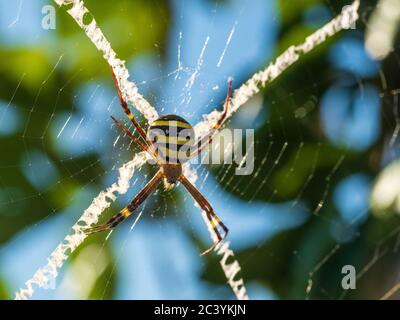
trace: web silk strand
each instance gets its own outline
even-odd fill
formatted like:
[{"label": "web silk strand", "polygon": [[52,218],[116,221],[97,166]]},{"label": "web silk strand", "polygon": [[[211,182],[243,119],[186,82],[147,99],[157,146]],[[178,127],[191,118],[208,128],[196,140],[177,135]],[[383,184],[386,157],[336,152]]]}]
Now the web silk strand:
[{"label": "web silk strand", "polygon": [[[104,210],[108,208],[117,198],[117,194],[121,195],[126,193],[129,187],[131,179],[135,171],[141,167],[147,160],[147,154],[139,153],[129,162],[119,168],[119,177],[117,182],[97,196],[89,207],[84,212],[80,219],[72,227],[73,233],[65,238],[51,254],[46,265],[36,271],[32,278],[25,283],[25,287],[15,293],[15,299],[29,299],[33,294],[36,287],[45,287],[58,276],[58,271],[74,250],[83,242],[86,237],[82,230],[86,227],[96,223]],[[265,69],[256,73],[247,81],[235,91],[231,103],[228,118],[269,83],[273,81],[294,63],[317,46],[344,29],[349,29],[355,24],[359,17],[358,12],[360,1],[356,0],[350,5],[345,7],[339,15],[324,26],[306,38],[302,44],[290,47]],[[115,53],[94,19],[85,25],[83,21],[86,16],[92,17],[82,0],[53,0],[60,6],[73,6],[67,11],[83,30],[113,69],[124,97],[129,104],[135,106],[137,110],[143,114],[149,122],[159,117],[157,112],[138,91],[137,86],[128,80],[129,74],[124,62],[116,57]],[[221,256],[220,263],[230,286],[238,299],[249,299],[242,279],[236,277],[240,270],[240,264],[235,260],[233,251],[229,247],[229,242],[224,242],[217,249],[217,254]],[[209,114],[203,116],[204,120],[195,126],[196,136],[203,136],[209,133],[220,116],[220,112],[215,110]],[[185,172],[193,183],[197,177],[196,171],[185,165]],[[210,229],[209,221],[203,216]],[[214,236],[210,230],[211,237]]]}]

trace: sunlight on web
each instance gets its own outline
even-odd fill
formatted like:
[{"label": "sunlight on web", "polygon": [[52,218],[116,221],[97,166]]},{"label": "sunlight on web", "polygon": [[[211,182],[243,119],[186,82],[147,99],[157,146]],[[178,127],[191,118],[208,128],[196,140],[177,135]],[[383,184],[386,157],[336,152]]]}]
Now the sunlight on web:
[{"label": "sunlight on web", "polygon": [[[35,286],[42,287],[58,276],[58,271],[74,250],[82,243],[86,236],[82,233],[82,228],[96,223],[102,213],[118,196],[127,193],[133,173],[146,162],[147,156],[140,152],[129,162],[120,168],[118,181],[97,196],[72,228],[75,233],[68,235],[49,257],[47,265],[36,272],[32,278],[26,282],[26,287],[15,294],[17,299],[27,299],[35,292]],[[294,63],[317,46],[343,29],[348,29],[358,20],[359,1],[355,0],[352,5],[345,7],[340,15],[312,34],[300,45],[290,47],[265,69],[256,73],[245,83],[234,92],[228,118],[264,87],[275,79]],[[158,115],[157,111],[150,105],[138,91],[137,86],[128,80],[129,74],[123,61],[119,60],[93,18],[87,25],[83,23],[84,17],[90,14],[81,0],[54,0],[59,6],[72,5],[68,12],[85,32],[113,69],[122,92],[128,103],[136,108],[150,121],[156,119]],[[221,258],[220,262],[229,284],[238,299],[249,299],[242,279],[236,277],[240,271],[239,263],[235,260],[233,251],[229,247],[229,242],[224,242],[215,250]],[[215,110],[209,114],[203,116],[204,120],[195,126],[196,136],[202,136],[213,133],[213,127],[221,112]],[[204,53],[207,47],[209,38],[207,38],[202,49],[196,66],[186,83],[186,90],[190,91],[204,63]],[[218,68],[223,61],[226,51],[235,32],[236,24],[234,25],[229,34],[222,54],[217,64]],[[197,176],[196,171],[187,165],[183,170],[191,182],[196,182]],[[180,46],[178,46],[178,70],[174,71],[178,73],[185,70],[180,61]],[[68,117],[58,133],[57,138],[61,136],[70,119]],[[284,154],[287,144],[284,144],[274,164],[278,164],[280,157]],[[211,227],[203,212],[203,217],[209,228],[211,236],[216,237],[211,231]],[[331,176],[340,165],[341,159],[331,172]],[[76,128],[78,130],[83,120],[83,117]],[[321,203],[320,208],[327,193],[327,189]],[[262,181],[267,182],[268,177]],[[272,166],[271,172],[276,167]],[[326,179],[329,183],[329,175]],[[303,148],[300,146],[298,152]],[[309,179],[313,177],[312,172]],[[317,208],[315,214],[318,214]]]},{"label": "sunlight on web", "polygon": [[[290,47],[279,56],[276,61],[263,70],[256,73],[244,84],[235,91],[231,100],[231,107],[229,111],[227,119],[242,106],[252,97],[258,93],[268,82],[271,82],[275,79],[294,63],[299,60],[301,56],[308,53],[314,48],[343,29],[350,29],[358,19],[358,10],[360,3],[356,0],[353,4],[344,8],[341,14],[321,28],[306,38],[305,42],[299,45]],[[212,131],[212,127],[219,117],[222,111],[215,111],[204,116],[204,120],[195,126],[196,136],[202,136]]]},{"label": "sunlight on web", "polygon": [[105,192],[101,192],[93,201],[91,205],[87,208],[81,217],[72,228],[74,232],[72,235],[67,235],[63,242],[53,251],[48,260],[48,264],[44,267],[39,269],[30,280],[26,281],[26,288],[19,291],[16,295],[16,299],[25,299],[33,295],[34,289],[33,284],[42,287],[58,276],[58,270],[70,255],[84,240],[88,236],[81,231],[84,228],[96,223],[101,213],[110,206],[111,203],[116,200],[117,194],[125,194],[129,188],[129,182],[133,175],[136,169],[143,165],[147,159],[147,154],[143,152],[136,155],[133,160],[123,165],[119,170],[120,175],[117,183],[115,183],[109,188]]}]

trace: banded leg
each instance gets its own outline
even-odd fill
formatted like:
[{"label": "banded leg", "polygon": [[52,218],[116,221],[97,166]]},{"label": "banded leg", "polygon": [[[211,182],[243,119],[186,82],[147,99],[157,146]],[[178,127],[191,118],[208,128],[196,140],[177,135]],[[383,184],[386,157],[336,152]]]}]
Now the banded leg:
[{"label": "banded leg", "polygon": [[224,110],[217,122],[214,126],[211,132],[197,142],[198,148],[190,155],[190,159],[201,153],[205,148],[211,144],[214,137],[217,132],[221,127],[228,114],[230,100],[231,96],[232,86],[232,80],[230,80],[228,85],[228,89],[227,94],[224,105]]},{"label": "banded leg", "polygon": [[[228,234],[229,230],[222,222],[214,212],[214,211],[210,204],[206,199],[184,175],[181,175],[178,180],[180,181],[192,196],[194,199],[206,213],[208,219],[218,240],[208,249],[200,255],[204,255],[208,254],[214,250],[220,243],[220,242],[224,240]],[[224,232],[224,236],[222,237],[220,232],[217,227],[216,222]]]},{"label": "banded leg", "polygon": [[155,189],[159,184],[163,178],[163,174],[160,169],[155,175],[148,183],[134,198],[126,208],[122,209],[119,213],[112,217],[109,221],[104,224],[99,225],[85,229],[84,232],[88,234],[96,233],[108,230],[114,228],[131,215],[140,205]]},{"label": "banded leg", "polygon": [[144,151],[148,151],[149,147],[142,141],[138,139],[132,134],[128,128],[127,128],[112,116],[111,117],[112,119],[119,128],[137,145]]},{"label": "banded leg", "polygon": [[112,74],[114,82],[120,101],[120,103],[126,114],[131,121],[135,127],[139,134],[146,143],[146,144],[150,146],[151,144],[148,140],[147,136],[144,130],[137,121],[131,112],[127,104],[122,95],[121,91],[119,87],[118,82],[114,73],[112,69]]}]

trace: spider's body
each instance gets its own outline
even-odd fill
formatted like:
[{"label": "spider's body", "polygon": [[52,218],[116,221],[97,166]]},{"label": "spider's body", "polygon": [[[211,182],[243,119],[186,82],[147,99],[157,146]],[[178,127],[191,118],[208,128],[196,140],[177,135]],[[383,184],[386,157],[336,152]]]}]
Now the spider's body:
[{"label": "spider's body", "polygon": [[183,119],[183,118],[176,115],[169,114],[160,117],[152,123],[150,125],[147,134],[149,139],[155,148],[158,156],[162,161],[163,164],[181,164],[189,160],[194,143],[195,135],[193,128],[190,123]]},{"label": "spider's body", "polygon": [[[221,126],[227,115],[231,90],[231,81],[229,85],[227,97],[225,101],[224,110],[214,127],[212,133],[195,142],[195,136],[193,128],[187,121],[176,115],[166,115],[162,116],[150,124],[147,134],[134,117],[123,98],[114,74],[115,83],[122,107],[134,126],[140,136],[139,140],[128,129],[113,117],[112,118],[118,127],[138,146],[144,151],[148,152],[160,167],[158,171],[142,190],[137,194],[127,207],[123,209],[106,223],[86,229],[85,232],[90,234],[99,232],[109,230],[115,227],[131,215],[156,188],[163,180],[166,189],[170,189],[176,182],[180,182],[204,211],[213,229],[218,240],[207,250],[203,254],[211,252],[227,235],[228,229],[220,220],[214,212],[209,202],[184,175],[182,171],[182,163],[186,162],[196,155],[202,152],[205,146],[210,144],[213,136]],[[224,231],[224,236],[222,236],[218,227]]]}]

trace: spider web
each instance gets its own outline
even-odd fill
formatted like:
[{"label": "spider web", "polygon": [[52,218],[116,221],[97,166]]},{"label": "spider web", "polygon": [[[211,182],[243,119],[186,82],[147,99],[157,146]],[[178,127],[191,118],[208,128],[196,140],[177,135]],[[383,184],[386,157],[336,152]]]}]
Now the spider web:
[{"label": "spider web", "polygon": [[[265,92],[254,97],[227,123],[228,127],[255,128],[255,170],[250,176],[234,176],[237,164],[204,166],[196,164],[197,185],[230,229],[229,241],[237,256],[250,298],[311,297],[344,298],[351,292],[338,288],[341,283],[326,283],[325,273],[335,267],[339,275],[342,265],[355,263],[345,255],[357,252],[357,243],[369,233],[367,225],[377,217],[361,206],[349,220],[339,214],[332,214],[338,192],[337,183],[361,171],[352,161],[355,147],[350,138],[347,144],[328,134],[310,136],[310,130],[319,119],[311,116],[329,102],[329,89],[339,87],[339,94],[347,94],[337,83],[347,80],[354,91],[373,92],[368,76],[358,74],[355,62],[349,65],[335,65],[351,73],[345,78],[316,82],[316,71],[306,63],[301,65],[302,79],[291,78],[292,69]],[[25,69],[13,76],[15,85],[2,94],[3,106],[0,121],[15,112],[17,132],[10,142],[22,146],[21,159],[1,163],[0,184],[2,191],[1,211],[9,224],[23,220],[29,222],[25,229],[2,245],[0,267],[11,291],[16,291],[46,259],[94,197],[117,180],[119,168],[132,157],[132,146],[111,123],[109,115],[124,119],[109,76],[99,80],[94,70],[70,67],[80,49],[72,54],[61,47],[42,68],[39,87],[29,88],[33,70]],[[159,190],[146,202],[136,217],[108,237],[100,236],[94,240],[88,239],[62,270],[54,288],[50,282],[48,290],[37,290],[37,298],[87,298],[98,285],[96,298],[232,298],[216,260],[197,257],[210,241],[204,223],[189,196],[179,189],[170,192]],[[181,0],[172,2],[171,17],[165,17],[160,5],[154,1],[151,5],[162,19],[171,19],[168,42],[162,43],[151,20],[147,21],[153,54],[128,59],[128,68],[139,90],[160,113],[173,113],[181,115],[194,124],[224,100],[228,78],[233,78],[236,88],[272,59],[280,19],[274,4],[233,2],[230,6],[221,1],[189,7]],[[389,69],[378,65],[378,80],[374,84],[385,121],[382,136],[387,140],[379,168],[397,159],[398,113],[398,91]],[[359,287],[354,291],[362,297],[365,289],[361,286],[377,276],[379,268],[386,260],[398,261],[398,223],[376,236],[356,266]],[[105,214],[111,215],[124,206],[150,178],[155,170],[146,165],[134,173],[135,161],[125,168],[133,177],[130,185],[120,185],[123,194]],[[308,227],[311,231],[315,225],[330,235],[328,241],[310,253],[310,240],[306,237],[300,242],[293,241],[293,232]],[[269,266],[280,268],[288,264],[298,270],[281,282],[293,290],[285,296],[276,289]],[[22,0],[7,16],[7,32],[13,33],[31,6]],[[345,41],[329,46],[328,51],[343,54],[354,47],[354,38],[360,42],[360,31],[346,31]],[[398,280],[397,261],[376,298],[394,296]],[[332,2],[325,1],[319,10],[332,19],[341,9]],[[291,245],[286,256],[279,255],[283,248],[274,245],[278,236]],[[30,188],[13,187],[12,182],[22,172]],[[369,23],[368,18],[375,5],[363,7],[363,27]],[[356,176],[355,185],[363,192],[365,176]],[[132,8],[122,1],[117,8],[128,15]],[[399,62],[398,53],[391,54],[392,65],[398,70]],[[20,102],[26,90],[31,98],[29,106]],[[290,188],[298,174],[302,174],[299,186]],[[85,79],[77,89],[71,85],[77,78]],[[31,266],[20,264],[21,257],[31,260]],[[42,106],[46,96],[52,97],[50,106]],[[332,151],[331,140],[343,147]],[[255,269],[259,259],[268,262]],[[137,163],[145,162],[143,156],[138,156]],[[88,42],[82,35],[78,44]],[[99,56],[92,48],[91,58]],[[135,39],[128,34],[129,43]],[[95,6],[88,0],[87,7]],[[66,69],[74,70],[64,75]]]}]

